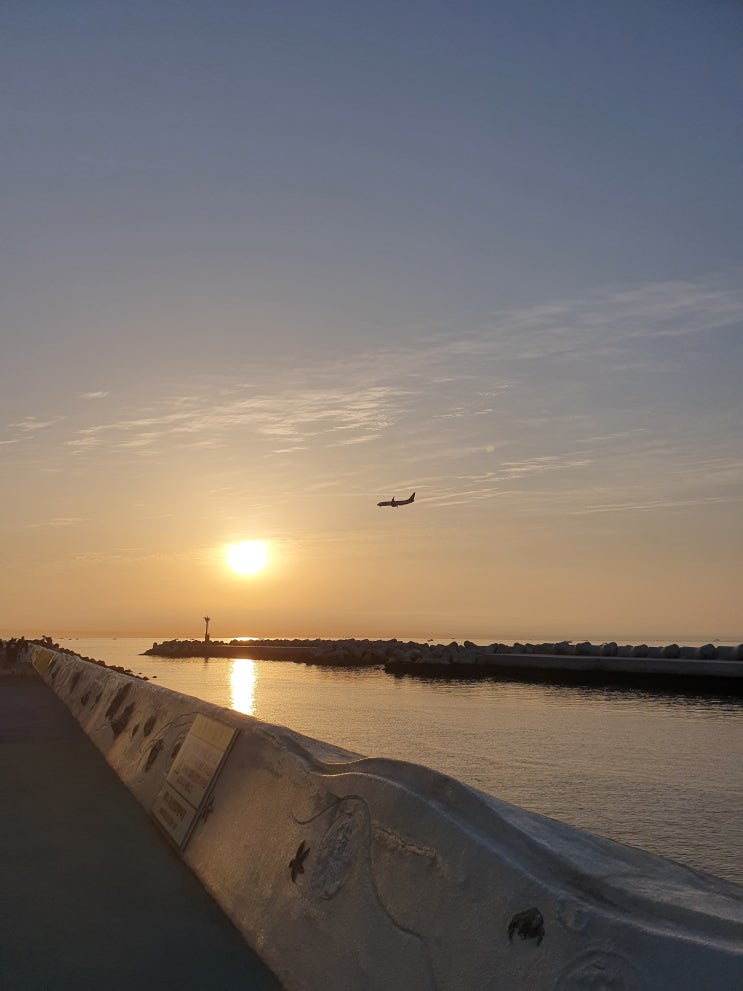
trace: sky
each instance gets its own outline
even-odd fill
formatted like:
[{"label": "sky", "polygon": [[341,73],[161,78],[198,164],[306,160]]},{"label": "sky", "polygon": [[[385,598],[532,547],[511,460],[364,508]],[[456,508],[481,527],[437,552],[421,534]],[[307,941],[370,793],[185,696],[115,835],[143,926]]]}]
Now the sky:
[{"label": "sky", "polygon": [[[6,0],[0,7],[0,306],[2,387],[0,391],[0,632],[31,635],[82,632],[199,637],[208,612],[213,636],[354,636],[477,639],[742,639],[743,465],[742,4],[729,0],[424,1],[150,0],[108,5],[92,0]],[[253,577],[236,574],[224,562],[227,547],[245,540],[266,542],[268,565]],[[376,502],[416,491],[413,506],[380,510]]]}]

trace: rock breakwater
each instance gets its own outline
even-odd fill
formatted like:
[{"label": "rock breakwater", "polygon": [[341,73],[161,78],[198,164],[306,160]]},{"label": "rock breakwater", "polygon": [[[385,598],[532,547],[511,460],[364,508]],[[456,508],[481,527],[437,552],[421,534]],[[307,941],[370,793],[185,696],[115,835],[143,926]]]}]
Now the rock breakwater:
[{"label": "rock breakwater", "polygon": [[579,642],[505,643],[477,644],[471,641],[442,643],[348,638],[344,639],[279,639],[244,641],[224,641],[174,640],[154,644],[145,654],[170,658],[205,657],[245,657],[299,662],[334,667],[381,667],[391,674],[446,678],[466,678],[505,677],[526,680],[559,680],[615,682],[662,683],[666,686],[728,688],[743,689],[743,645],[717,645],[710,643],[700,646],[631,644]]}]

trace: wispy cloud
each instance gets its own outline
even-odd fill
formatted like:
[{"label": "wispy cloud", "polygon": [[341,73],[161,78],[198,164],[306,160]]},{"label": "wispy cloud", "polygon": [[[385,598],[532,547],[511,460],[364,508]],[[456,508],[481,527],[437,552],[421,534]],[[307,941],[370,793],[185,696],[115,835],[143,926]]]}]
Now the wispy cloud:
[{"label": "wispy cloud", "polygon": [[93,391],[80,394],[80,399],[91,400],[95,400],[104,398],[108,397],[110,393],[107,391]]},{"label": "wispy cloud", "polygon": [[271,453],[275,455],[283,455],[295,453],[300,451],[304,451],[308,449],[306,445],[294,445],[286,447],[274,449]]},{"label": "wispy cloud", "polygon": [[29,528],[35,529],[38,528],[45,528],[68,527],[77,525],[82,523],[87,522],[86,518],[80,517],[58,517],[46,521],[29,524]]},{"label": "wispy cloud", "polygon": [[697,498],[680,499],[676,498],[641,499],[593,504],[578,507],[571,511],[571,515],[582,515],[606,513],[665,511],[670,509],[717,505],[740,501],[731,497],[702,496]]},{"label": "wispy cloud", "polygon": [[501,462],[493,470],[476,473],[461,472],[434,476],[422,482],[421,487],[426,492],[419,501],[439,505],[459,505],[503,496],[523,494],[523,485],[533,477],[559,473],[563,479],[549,491],[558,491],[571,484],[566,480],[574,477],[576,471],[588,468],[594,463],[592,458],[577,458],[569,454],[558,455],[545,455],[517,462]]},{"label": "wispy cloud", "polygon": [[364,435],[342,440],[335,443],[335,446],[339,447],[350,446],[369,442],[377,439],[382,435],[378,434],[366,434]]},{"label": "wispy cloud", "polygon": [[500,346],[505,346],[509,355],[523,359],[564,352],[607,350],[607,346],[624,347],[633,343],[661,338],[683,338],[725,327],[743,320],[743,290],[721,284],[716,280],[703,280],[698,282],[670,281],[613,291],[597,292],[586,297],[560,301],[548,306],[532,307],[495,314],[492,323]]},{"label": "wispy cloud", "polygon": [[732,286],[719,279],[705,279],[697,281],[673,281],[654,283],[619,290],[609,288],[581,297],[556,301],[550,304],[494,311],[488,323],[477,326],[447,326],[421,346],[388,350],[377,356],[388,368],[414,370],[442,384],[460,382],[462,369],[467,368],[471,374],[476,367],[471,362],[492,358],[501,363],[565,354],[600,355],[626,361],[628,349],[641,342],[651,342],[660,338],[685,338],[730,326],[743,321],[743,291],[739,280]]},{"label": "wispy cloud", "polygon": [[531,459],[517,462],[505,462],[500,465],[501,477],[505,479],[519,478],[523,476],[537,474],[552,470],[581,467],[591,464],[593,459],[587,458],[577,460],[573,459],[568,459],[558,455],[543,455]]},{"label": "wispy cloud", "polygon": [[[231,397],[215,402],[208,396],[190,397],[189,409],[182,409],[179,399],[165,400],[145,416],[121,419],[81,429],[64,443],[74,450],[81,451],[104,444],[111,449],[155,448],[163,440],[170,444],[203,435],[218,437],[226,432],[247,431],[255,437],[286,442],[277,451],[284,453],[305,447],[308,441],[335,446],[361,443],[374,438],[400,416],[405,394],[400,390],[380,385],[361,389],[352,384],[318,388],[286,387],[273,394],[241,394],[239,387],[233,387]],[[336,438],[339,431],[354,433],[353,437]]]},{"label": "wispy cloud", "polygon": [[63,442],[65,446],[72,448],[72,451],[89,449],[100,446],[103,442],[101,437],[97,437],[88,430],[82,430],[74,437]]},{"label": "wispy cloud", "polygon": [[[660,504],[699,505],[705,497],[723,500],[742,482],[738,459],[728,440],[734,429],[711,394],[695,409],[692,395],[688,411],[678,401],[662,407],[670,392],[663,372],[674,353],[673,341],[692,338],[743,320],[743,291],[712,279],[609,289],[547,305],[496,311],[487,323],[419,331],[405,343],[317,361],[310,366],[278,370],[253,381],[227,373],[195,381],[136,406],[120,396],[117,403],[93,404],[97,417],[54,432],[54,442],[83,465],[106,466],[112,458],[147,458],[148,467],[198,450],[210,451],[239,478],[259,461],[275,493],[297,490],[296,472],[306,472],[310,463],[331,474],[324,491],[417,485],[421,502],[462,505],[525,491],[576,512],[630,511]],[[15,435],[1,443],[14,444],[62,420],[30,416],[12,425]],[[668,349],[644,346],[660,339],[668,343]],[[105,398],[103,390],[83,394],[85,398]],[[559,501],[570,490],[573,505]]]},{"label": "wispy cloud", "polygon": [[19,430],[25,433],[31,433],[49,428],[59,421],[55,419],[42,421],[32,418],[27,418],[21,421],[13,423],[10,426]]}]

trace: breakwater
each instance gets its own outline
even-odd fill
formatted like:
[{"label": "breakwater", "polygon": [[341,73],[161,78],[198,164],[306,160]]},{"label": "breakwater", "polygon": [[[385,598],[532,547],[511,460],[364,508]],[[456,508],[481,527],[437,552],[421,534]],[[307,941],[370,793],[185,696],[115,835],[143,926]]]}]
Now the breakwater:
[{"label": "breakwater", "polygon": [[397,761],[366,758],[55,650],[33,645],[35,667],[247,940],[280,978],[288,991],[404,988],[411,991],[506,987],[515,991],[576,991],[585,987],[613,987],[636,991],[738,990],[743,984],[743,891],[741,887],[507,805],[426,768]]},{"label": "breakwater", "polygon": [[273,639],[249,641],[229,641],[172,640],[154,644],[145,654],[166,657],[244,657],[342,667],[380,666],[390,674],[438,678],[496,678],[611,683],[678,689],[743,692],[743,644],[688,646],[669,644],[664,646],[622,645],[612,642],[594,644],[590,642],[525,643],[477,645],[472,641],[441,643],[388,640],[348,639]]}]

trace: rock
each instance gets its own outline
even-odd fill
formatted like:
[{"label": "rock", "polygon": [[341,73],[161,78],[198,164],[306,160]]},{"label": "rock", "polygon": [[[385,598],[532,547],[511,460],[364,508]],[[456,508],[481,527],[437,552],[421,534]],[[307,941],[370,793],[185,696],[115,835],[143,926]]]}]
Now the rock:
[{"label": "rock", "polygon": [[670,644],[663,647],[662,652],[662,656],[665,658],[675,659],[679,658],[680,654],[680,647],[676,644]]},{"label": "rock", "polygon": [[469,652],[460,650],[451,658],[451,663],[459,665],[469,665],[474,663],[474,655]]},{"label": "rock", "polygon": [[648,656],[648,646],[645,644],[641,644],[639,645],[635,645],[632,649],[631,656],[637,658],[644,658]]},{"label": "rock", "polygon": [[601,656],[612,657],[617,656],[618,648],[617,643],[612,641],[602,644],[601,649]]},{"label": "rock", "polygon": [[717,652],[715,645],[708,643],[699,648],[699,658],[706,660],[712,660],[716,658]]}]

